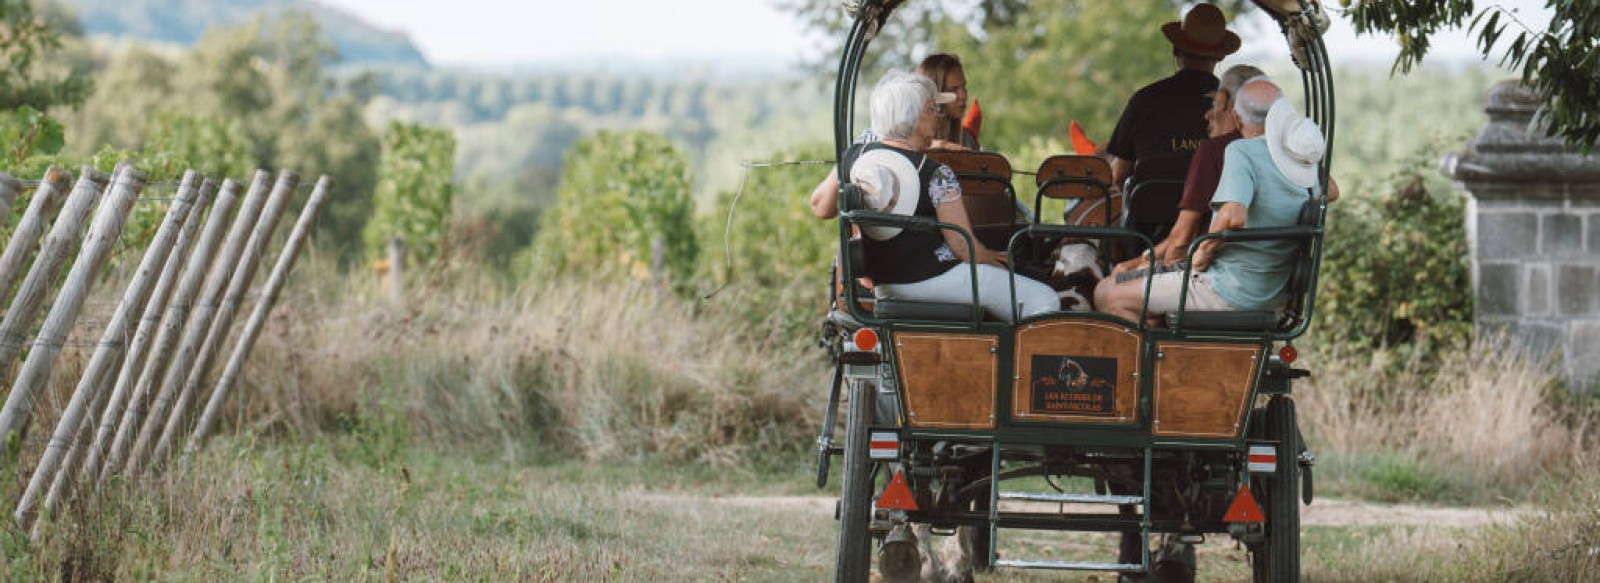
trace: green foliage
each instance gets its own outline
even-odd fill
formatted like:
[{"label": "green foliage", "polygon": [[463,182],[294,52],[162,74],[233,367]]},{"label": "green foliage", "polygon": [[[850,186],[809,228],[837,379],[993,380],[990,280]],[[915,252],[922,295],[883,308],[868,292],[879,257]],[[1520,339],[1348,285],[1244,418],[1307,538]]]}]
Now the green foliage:
[{"label": "green foliage", "polygon": [[1464,230],[1464,208],[1461,196],[1448,188],[1430,188],[1424,174],[1432,175],[1438,149],[1426,149],[1412,156],[1406,166],[1389,177],[1386,189],[1378,196],[1349,195],[1329,205],[1329,231],[1321,273],[1317,319],[1319,333],[1343,341],[1371,347],[1411,346],[1427,354],[1441,346],[1459,346],[1471,337],[1470,260]]},{"label": "green foliage", "polygon": [[593,273],[645,280],[651,277],[652,249],[660,240],[665,271],[673,285],[686,289],[695,270],[699,251],[693,224],[693,203],[690,195],[687,158],[662,136],[643,132],[602,132],[572,147],[563,170],[556,206],[543,215],[533,250],[536,268],[562,273]]},{"label": "green foliage", "polygon": [[1078,120],[1097,143],[1107,140],[1129,96],[1136,88],[1172,74],[1176,70],[1170,45],[1160,31],[1160,25],[1178,16],[1168,0],[1130,0],[1114,3],[1067,0],[1042,0],[1015,14],[1015,23],[983,29],[981,37],[962,21],[944,18],[933,27],[937,50],[958,54],[963,60],[970,90],[986,114],[983,132],[985,147],[1002,150],[1036,135],[1067,140],[1069,121]]},{"label": "green foliage", "polygon": [[1382,32],[1395,34],[1402,47],[1393,68],[1405,73],[1420,62],[1430,48],[1429,37],[1443,29],[1467,24],[1478,33],[1478,48],[1486,58],[1496,53],[1498,41],[1509,31],[1515,35],[1502,53],[1502,63],[1521,70],[1522,78],[1546,103],[1540,115],[1554,132],[1587,149],[1600,142],[1600,116],[1593,107],[1600,99],[1600,17],[1600,0],[1549,0],[1545,3],[1554,13],[1544,31],[1535,30],[1518,20],[1517,15],[1501,6],[1490,6],[1477,11],[1472,0],[1445,0],[1429,3],[1427,9],[1418,9],[1416,3],[1405,0],[1342,0],[1359,33]]},{"label": "green foliage", "polygon": [[[712,304],[743,311],[744,319],[776,339],[791,338],[806,331],[826,304],[832,263],[838,246],[838,227],[834,221],[820,221],[810,212],[809,197],[814,186],[832,169],[829,165],[747,167],[739,189],[718,192],[714,207],[702,217],[700,238],[708,247],[702,280],[726,286],[729,293],[718,293]],[[769,160],[816,160],[830,158],[831,147],[823,142],[774,153]]]},{"label": "green foliage", "polygon": [[310,16],[292,13],[273,21],[258,19],[238,28],[216,28],[190,49],[172,58],[138,48],[113,58],[101,73],[102,84],[67,124],[67,154],[88,157],[108,150],[127,151],[149,164],[191,167],[244,179],[253,168],[289,169],[311,178],[327,173],[339,188],[318,226],[346,259],[359,253],[362,227],[372,213],[371,194],[375,185],[379,143],[361,114],[371,93],[370,81],[360,78],[338,83],[324,69],[335,53]]},{"label": "green foliage", "polygon": [[62,47],[62,30],[57,21],[36,14],[30,0],[0,0],[0,110],[9,110],[27,106],[40,110],[46,110],[55,105],[74,105],[82,102],[89,91],[89,82],[85,72],[74,69],[63,72],[48,67],[47,56]]},{"label": "green foliage", "polygon": [[141,169],[163,180],[181,177],[183,170],[193,169],[205,175],[219,177],[241,177],[250,175],[255,166],[250,152],[251,144],[241,125],[235,120],[226,120],[172,112],[159,112],[152,116],[146,130],[148,138],[143,147]]},{"label": "green foliage", "polygon": [[[63,127],[59,122],[30,106],[23,105],[9,111],[0,111],[0,144],[9,144],[3,152],[4,163],[15,168],[43,168],[37,159],[57,153],[63,146]],[[30,160],[36,160],[31,165]]]},{"label": "green foliage", "polygon": [[368,257],[382,257],[391,237],[404,240],[408,265],[424,265],[437,258],[449,230],[455,192],[452,175],[456,139],[449,130],[391,121],[383,137],[378,186],[374,196],[374,215],[365,227],[364,236]]}]

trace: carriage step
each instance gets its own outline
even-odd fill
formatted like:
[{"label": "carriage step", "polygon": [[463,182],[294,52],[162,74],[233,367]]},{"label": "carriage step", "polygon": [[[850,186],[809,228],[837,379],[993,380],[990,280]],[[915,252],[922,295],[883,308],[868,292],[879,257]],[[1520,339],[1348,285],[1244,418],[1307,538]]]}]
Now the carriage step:
[{"label": "carriage step", "polygon": [[996,561],[995,567],[1030,569],[1071,571],[1091,571],[1137,573],[1146,572],[1146,568],[1141,564],[1052,561],[1001,559]]},{"label": "carriage step", "polygon": [[1143,502],[1143,496],[1082,494],[1044,492],[1040,493],[1030,492],[1000,492],[998,497],[1002,500],[1010,500],[1057,503],[1086,504],[1137,505]]}]

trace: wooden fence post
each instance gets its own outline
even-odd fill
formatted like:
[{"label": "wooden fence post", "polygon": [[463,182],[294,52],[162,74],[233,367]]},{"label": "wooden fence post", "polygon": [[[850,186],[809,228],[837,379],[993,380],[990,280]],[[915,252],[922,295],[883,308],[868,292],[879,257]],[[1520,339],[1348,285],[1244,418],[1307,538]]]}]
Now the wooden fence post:
[{"label": "wooden fence post", "polygon": [[77,182],[67,199],[64,207],[44,239],[44,243],[0,323],[0,371],[10,366],[22,347],[50,285],[59,274],[68,254],[77,244],[83,221],[92,208],[106,182],[106,176],[84,166]]},{"label": "wooden fence post", "polygon": [[154,237],[150,242],[135,272],[84,371],[37,465],[13,516],[19,526],[27,529],[32,523],[34,507],[48,483],[52,481],[58,470],[69,474],[70,467],[63,469],[61,462],[76,441],[84,418],[90,415],[92,403],[99,400],[102,379],[123,356],[125,338],[129,321],[142,311],[161,272],[180,230],[192,207],[196,188],[196,173],[191,170],[184,175],[180,187]]},{"label": "wooden fence post", "polygon": [[0,226],[4,226],[9,220],[11,207],[19,193],[23,190],[24,186],[22,182],[14,177],[4,173],[0,173]]},{"label": "wooden fence post", "polygon": [[[124,392],[131,388],[125,409],[118,420],[116,412],[108,408],[102,419],[85,467],[85,473],[93,476],[98,487],[104,485],[106,478],[119,470],[129,445],[136,435],[147,411],[150,394],[160,377],[187,320],[196,294],[209,271],[219,243],[228,229],[234,208],[239,201],[240,184],[230,179],[225,179],[194,251],[183,267],[179,285],[169,302],[163,317],[160,309],[152,313],[148,307],[139,333],[147,333],[146,326],[161,326],[142,368],[125,365],[120,372],[115,392]],[[251,189],[259,202],[263,189]]]},{"label": "wooden fence post", "polygon": [[273,192],[234,269],[228,287],[193,366],[189,371],[178,399],[174,404],[147,466],[152,468],[167,458],[173,443],[187,429],[197,400],[202,398],[201,387],[218,351],[224,346],[240,305],[252,282],[268,244],[299,183],[299,175],[292,171],[280,170]]},{"label": "wooden fence post", "polygon": [[0,257],[0,305],[6,304],[11,299],[10,292],[18,275],[23,272],[23,265],[45,231],[45,226],[61,208],[61,203],[71,176],[53,164],[47,170],[35,193]]},{"label": "wooden fence post", "polygon": [[21,429],[31,413],[34,391],[47,382],[67,332],[76,321],[83,302],[91,289],[98,271],[121,233],[127,215],[139,193],[145,187],[145,176],[131,166],[123,165],[113,178],[109,193],[102,202],[91,224],[89,232],[55,302],[50,311],[29,355],[0,412],[0,440]]},{"label": "wooden fence post", "polygon": [[139,425],[138,437],[124,459],[123,471],[130,476],[137,474],[144,459],[162,429],[169,407],[175,398],[208,330],[233,267],[265,203],[269,174],[264,170],[257,170],[240,211],[230,228],[222,247],[206,275],[205,284],[184,326],[182,339],[161,377],[160,391],[152,402],[146,418],[134,421]]},{"label": "wooden fence post", "polygon": [[392,237],[388,240],[386,248],[388,264],[387,274],[387,290],[391,303],[396,306],[403,306],[404,300],[405,242],[403,238]]},{"label": "wooden fence post", "polygon": [[[65,462],[67,468],[73,468],[79,458],[86,458],[81,473],[84,482],[93,482],[96,478],[103,450],[127,397],[132,378],[137,375],[148,358],[151,339],[161,322],[161,316],[173,294],[173,289],[181,272],[185,269],[201,223],[205,221],[204,211],[218,189],[214,180],[204,178],[176,241],[168,255],[160,279],[143,310],[112,391],[100,391],[101,397],[89,413],[91,422],[98,414],[100,421],[98,430],[94,423],[84,422],[78,439]],[[73,472],[61,470],[45,499],[45,508],[47,512],[57,507],[66,490]],[[211,212],[222,214],[224,223],[236,200],[237,188],[235,184],[224,191],[225,197],[218,199]]]},{"label": "wooden fence post", "polygon": [[234,385],[242,372],[243,366],[296,260],[298,252],[323,204],[331,187],[331,179],[324,175],[318,181],[312,194],[297,220],[262,291],[261,296],[239,338],[222,374],[219,378],[184,452],[184,459],[188,459],[202,445]]}]

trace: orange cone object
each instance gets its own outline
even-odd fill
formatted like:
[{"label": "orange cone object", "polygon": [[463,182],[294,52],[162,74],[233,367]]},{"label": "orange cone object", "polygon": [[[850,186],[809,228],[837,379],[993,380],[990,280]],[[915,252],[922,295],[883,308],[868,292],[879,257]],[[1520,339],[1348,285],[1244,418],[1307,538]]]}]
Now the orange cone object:
[{"label": "orange cone object", "polygon": [[1096,149],[1096,145],[1088,137],[1080,125],[1074,120],[1070,122],[1069,131],[1075,154],[1081,155],[1093,155]]},{"label": "orange cone object", "polygon": [[967,111],[961,126],[976,139],[978,137],[982,122],[982,115],[978,100],[974,99],[971,106]]}]

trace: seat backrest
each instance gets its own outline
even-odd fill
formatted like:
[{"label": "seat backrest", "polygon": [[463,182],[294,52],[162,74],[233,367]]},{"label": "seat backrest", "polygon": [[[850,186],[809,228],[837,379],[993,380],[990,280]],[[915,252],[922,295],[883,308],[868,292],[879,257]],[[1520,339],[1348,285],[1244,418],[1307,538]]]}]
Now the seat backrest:
[{"label": "seat backrest", "polygon": [[[1300,320],[1310,316],[1304,313],[1305,300],[1318,266],[1315,254],[1320,253],[1321,241],[1307,241],[1295,252],[1295,263],[1292,268],[1285,292],[1287,296],[1287,304],[1284,312],[1290,315],[1291,319]],[[1297,220],[1298,226],[1316,226],[1320,218],[1322,202],[1320,198],[1313,196],[1304,203]]]},{"label": "seat backrest", "polygon": [[1010,225],[1016,222],[1017,208],[1015,196],[1011,183],[1011,166],[1008,160],[1000,153],[954,150],[931,150],[927,152],[929,157],[950,167],[960,182],[962,189],[962,198],[971,224],[976,227],[990,225]]},{"label": "seat backrest", "polygon": [[1190,156],[1176,155],[1139,161],[1132,174],[1127,192],[1128,222],[1136,224],[1170,224],[1176,221],[1178,214],[1178,205],[1182,197]]},{"label": "seat backrest", "polygon": [[1112,177],[1110,166],[1104,159],[1096,156],[1076,155],[1056,155],[1045,159],[1041,164],[1035,176],[1040,195],[1054,199],[1071,199],[1102,198],[1109,193]]},{"label": "seat backrest", "polygon": [[1075,201],[1065,210],[1064,223],[1068,225],[1085,226],[1112,226],[1120,223],[1122,212],[1121,196],[1110,191],[1112,173],[1109,165],[1102,157],[1081,155],[1057,155],[1046,158],[1041,164],[1036,174],[1037,193],[1034,206],[1038,207],[1044,198]]}]

